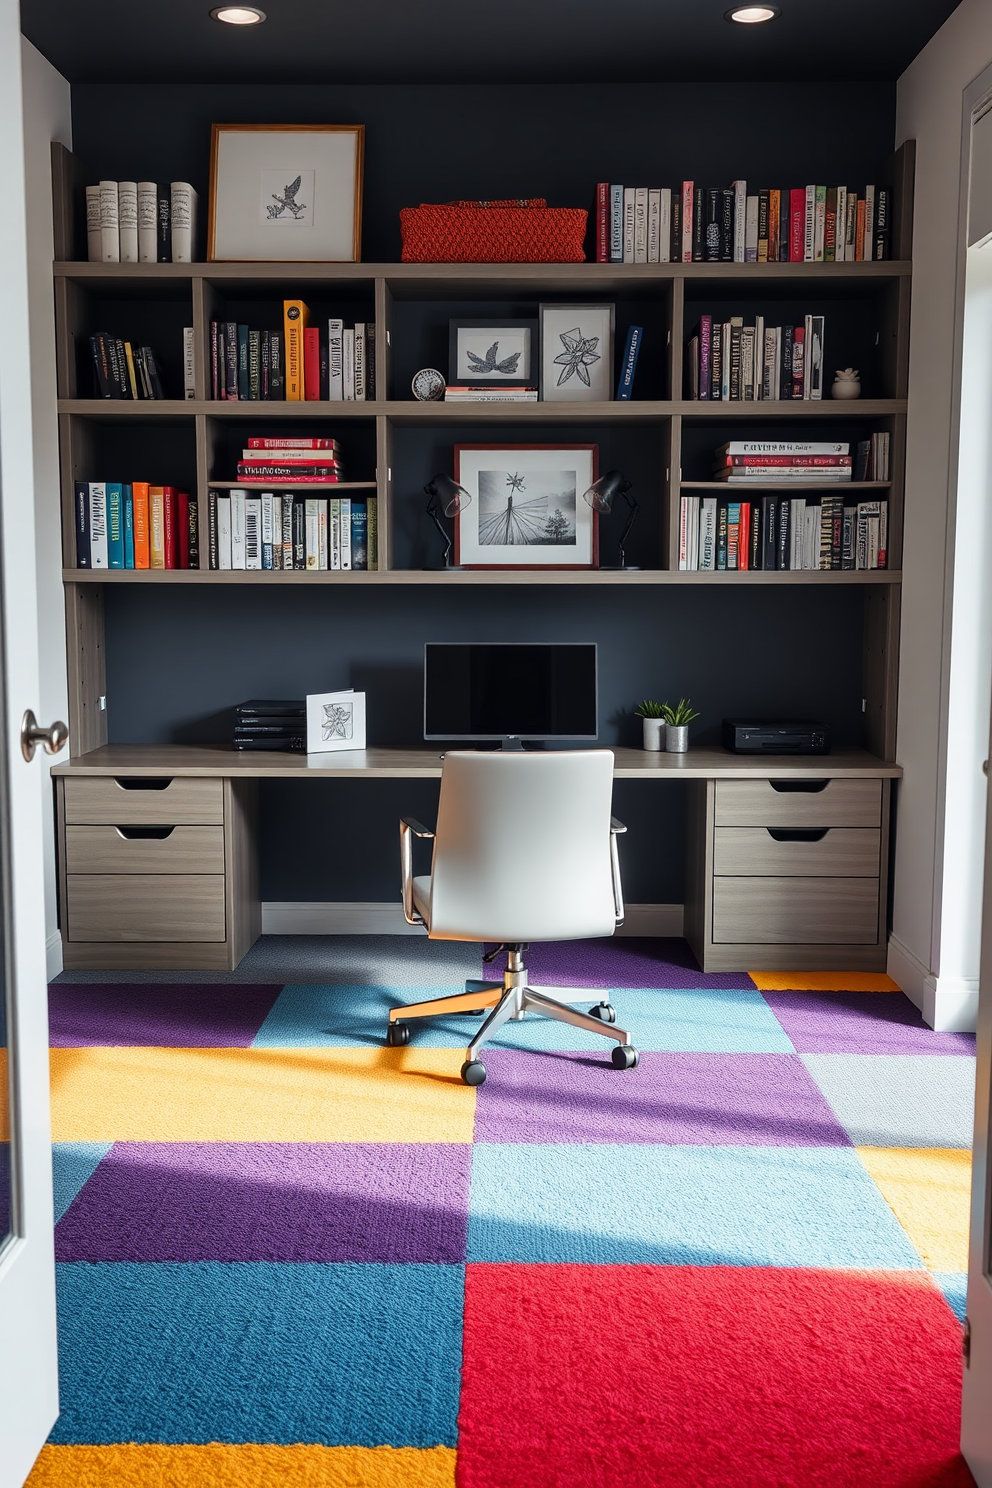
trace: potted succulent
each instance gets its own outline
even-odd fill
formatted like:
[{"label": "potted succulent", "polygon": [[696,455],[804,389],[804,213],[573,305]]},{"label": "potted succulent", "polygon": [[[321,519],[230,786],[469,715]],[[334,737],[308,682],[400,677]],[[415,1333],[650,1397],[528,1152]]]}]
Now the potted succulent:
[{"label": "potted succulent", "polygon": [[675,706],[666,703],[662,705],[662,712],[666,725],[666,751],[679,753],[686,752],[688,745],[688,725],[699,717],[699,713],[691,708],[689,700],[683,697]]},{"label": "potted succulent", "polygon": [[664,714],[664,705],[652,700],[645,700],[638,704],[634,714],[642,719],[643,733],[643,748],[647,751],[657,752],[666,749],[666,724]]},{"label": "potted succulent", "polygon": [[860,375],[858,370],[851,367],[836,370],[835,379],[831,389],[831,394],[834,399],[850,400],[859,398],[861,393]]}]

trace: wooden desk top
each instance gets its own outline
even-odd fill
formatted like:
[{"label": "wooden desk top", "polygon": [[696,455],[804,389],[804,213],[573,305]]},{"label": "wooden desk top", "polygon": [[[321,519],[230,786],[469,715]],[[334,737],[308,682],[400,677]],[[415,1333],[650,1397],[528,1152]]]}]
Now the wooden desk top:
[{"label": "wooden desk top", "polygon": [[[436,749],[379,748],[308,756],[270,752],[242,752],[216,747],[123,744],[106,746],[52,767],[53,776],[205,776],[270,779],[335,778],[386,779],[438,778],[442,772],[442,753]],[[884,762],[863,750],[839,750],[825,756],[737,756],[719,747],[693,747],[685,755],[651,752],[614,746],[615,778],[626,779],[868,778],[899,778],[903,771],[898,764]]]}]

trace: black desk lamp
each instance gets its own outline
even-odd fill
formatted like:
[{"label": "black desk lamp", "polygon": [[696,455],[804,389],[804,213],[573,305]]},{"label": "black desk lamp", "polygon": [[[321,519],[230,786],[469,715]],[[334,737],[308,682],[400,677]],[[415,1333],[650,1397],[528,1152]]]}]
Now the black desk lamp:
[{"label": "black desk lamp", "polygon": [[450,562],[452,539],[440,520],[442,514],[449,519],[464,510],[472,501],[471,494],[451,477],[443,473],[438,473],[423,488],[429,499],[426,511],[433,522],[444,544],[440,566],[431,566],[445,570],[459,567]]},{"label": "black desk lamp", "polygon": [[617,470],[611,470],[595,481],[583,495],[585,502],[596,511],[604,515],[610,514],[617,495],[624,499],[629,509],[628,518],[617,542],[620,558],[619,569],[634,571],[638,566],[625,564],[625,545],[640,505],[629,495],[632,483]]}]

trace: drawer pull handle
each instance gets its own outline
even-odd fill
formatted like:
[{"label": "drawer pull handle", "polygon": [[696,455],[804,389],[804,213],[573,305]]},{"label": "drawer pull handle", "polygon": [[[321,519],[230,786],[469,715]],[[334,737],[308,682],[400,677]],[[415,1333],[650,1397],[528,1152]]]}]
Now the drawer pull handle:
[{"label": "drawer pull handle", "polygon": [[827,834],[828,828],[765,828],[772,839],[779,843],[794,842],[818,842],[823,840]]},{"label": "drawer pull handle", "polygon": [[120,837],[126,840],[166,840],[176,828],[171,826],[116,826],[115,829]]},{"label": "drawer pull handle", "polygon": [[159,791],[167,789],[172,783],[172,778],[148,777],[129,777],[123,778],[115,777],[115,783],[119,788],[129,791]]},{"label": "drawer pull handle", "polygon": [[781,793],[820,793],[826,789],[829,784],[828,778],[821,780],[769,780],[769,784],[774,791]]}]

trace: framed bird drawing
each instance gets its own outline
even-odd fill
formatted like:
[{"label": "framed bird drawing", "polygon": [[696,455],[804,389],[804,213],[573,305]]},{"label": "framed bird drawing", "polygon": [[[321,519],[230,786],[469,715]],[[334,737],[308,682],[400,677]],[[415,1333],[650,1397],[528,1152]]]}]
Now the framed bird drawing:
[{"label": "framed bird drawing", "polygon": [[525,319],[505,320],[491,319],[449,320],[449,387],[470,386],[536,387],[538,375],[538,321]]},{"label": "framed bird drawing", "polygon": [[207,258],[214,261],[355,261],[360,260],[363,146],[364,126],[320,125],[213,125],[212,136]]}]

